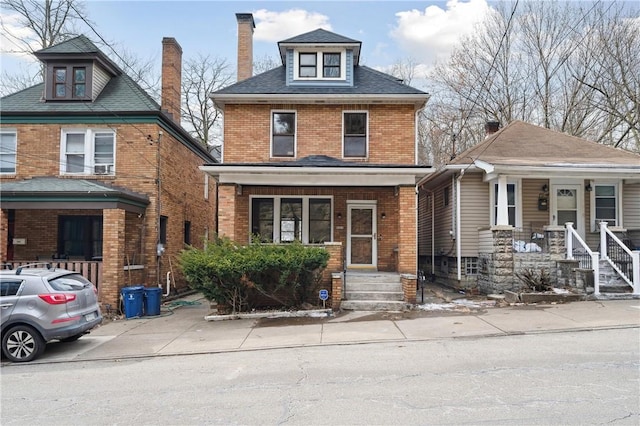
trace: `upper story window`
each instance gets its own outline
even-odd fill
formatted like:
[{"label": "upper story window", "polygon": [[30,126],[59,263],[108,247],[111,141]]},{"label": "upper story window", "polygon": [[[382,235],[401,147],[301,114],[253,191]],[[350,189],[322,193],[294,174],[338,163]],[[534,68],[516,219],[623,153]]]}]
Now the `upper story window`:
[{"label": "upper story window", "polygon": [[323,53],[323,77],[328,78],[339,78],[341,74],[340,69],[341,61],[341,57],[340,53]]},{"label": "upper story window", "polygon": [[310,52],[297,52],[294,61],[296,72],[294,78],[304,80],[344,80],[346,76],[344,65],[346,59],[345,52],[337,51],[332,52],[322,51]]},{"label": "upper story window", "polygon": [[82,64],[78,65],[54,64],[47,67],[47,87],[46,96],[47,100],[88,100],[90,92],[90,65],[86,65]]},{"label": "upper story window", "polygon": [[271,153],[272,157],[295,157],[295,144],[296,122],[296,113],[288,111],[272,111],[272,136]]},{"label": "upper story window", "polygon": [[115,163],[115,134],[112,130],[106,129],[89,129],[81,130],[71,129],[62,131],[61,152],[61,174],[109,175],[113,175],[115,171],[114,167]]},{"label": "upper story window", "polygon": [[314,53],[299,53],[299,77],[310,77],[315,78],[317,75],[317,55],[314,51]]},{"label": "upper story window", "polygon": [[368,126],[366,112],[343,112],[343,157],[367,157],[367,152]]},{"label": "upper story window", "polygon": [[0,131],[0,174],[15,174],[16,170],[16,161],[17,139],[17,132],[14,130],[3,130]]}]

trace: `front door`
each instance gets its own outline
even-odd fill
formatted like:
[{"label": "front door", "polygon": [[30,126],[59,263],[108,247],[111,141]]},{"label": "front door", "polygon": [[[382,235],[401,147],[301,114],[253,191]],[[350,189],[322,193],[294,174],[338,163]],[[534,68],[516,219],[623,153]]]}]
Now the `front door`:
[{"label": "front door", "polygon": [[359,203],[348,205],[347,242],[347,266],[355,268],[377,268],[377,242],[376,205],[372,203]]},{"label": "front door", "polygon": [[558,184],[552,186],[553,190],[552,195],[552,224],[562,226],[568,222],[572,222],[574,228],[580,235],[584,237],[584,226],[583,197],[581,185],[567,184]]}]

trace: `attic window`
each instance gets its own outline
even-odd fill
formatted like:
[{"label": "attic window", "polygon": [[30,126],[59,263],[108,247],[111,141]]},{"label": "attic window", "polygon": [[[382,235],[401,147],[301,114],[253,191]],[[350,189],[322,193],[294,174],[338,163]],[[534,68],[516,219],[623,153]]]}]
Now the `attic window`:
[{"label": "attic window", "polygon": [[91,75],[90,70],[92,65],[88,64],[63,64],[58,63],[54,64],[48,64],[47,68],[46,89],[46,94],[45,96],[47,100],[86,100],[90,99]]},{"label": "attic window", "polygon": [[346,53],[343,49],[339,51],[335,50],[311,52],[309,51],[301,52],[297,52],[294,58],[294,79],[307,80],[344,80],[346,77],[346,72],[343,65],[346,63]]}]

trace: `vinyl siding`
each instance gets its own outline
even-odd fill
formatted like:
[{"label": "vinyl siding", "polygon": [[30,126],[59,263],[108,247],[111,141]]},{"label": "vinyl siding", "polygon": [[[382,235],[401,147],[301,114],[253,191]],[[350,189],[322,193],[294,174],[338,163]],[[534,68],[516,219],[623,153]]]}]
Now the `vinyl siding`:
[{"label": "vinyl siding", "polygon": [[623,185],[622,196],[623,194],[623,223],[625,228],[629,230],[640,230],[640,183],[636,183],[632,184],[627,184]]},{"label": "vinyl siding", "polygon": [[489,184],[482,181],[482,173],[465,174],[461,182],[461,256],[466,257],[477,257],[479,246],[479,228],[486,228],[490,222],[489,195]]},{"label": "vinyl siding", "polygon": [[94,65],[93,70],[93,78],[92,99],[95,100],[99,95],[110,80],[109,76],[103,69],[96,65]]},{"label": "vinyl siding", "polygon": [[[529,232],[534,229],[538,229],[542,226],[549,224],[549,198],[550,194],[542,192],[542,188],[545,184],[549,187],[549,181],[546,179],[522,179],[522,226],[523,230]],[[539,198],[543,196],[547,198],[547,210],[538,210],[538,204]]]}]

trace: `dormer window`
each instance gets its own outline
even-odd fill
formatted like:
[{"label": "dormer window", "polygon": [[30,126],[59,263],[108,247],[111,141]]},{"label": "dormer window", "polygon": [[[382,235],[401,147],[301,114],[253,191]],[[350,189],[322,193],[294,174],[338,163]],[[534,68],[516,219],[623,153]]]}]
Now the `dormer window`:
[{"label": "dormer window", "polygon": [[344,80],[346,77],[344,66],[345,60],[345,51],[317,51],[313,52],[305,51],[298,51],[295,57],[296,72],[294,78],[300,80]]},{"label": "dormer window", "polygon": [[90,92],[89,87],[91,82],[90,79],[90,64],[78,64],[70,65],[57,63],[47,67],[47,100],[88,100]]}]

